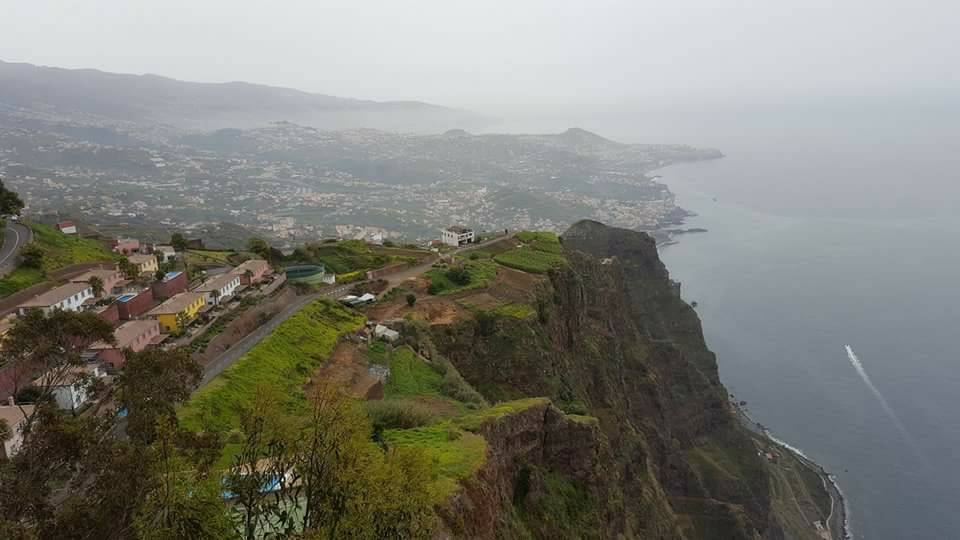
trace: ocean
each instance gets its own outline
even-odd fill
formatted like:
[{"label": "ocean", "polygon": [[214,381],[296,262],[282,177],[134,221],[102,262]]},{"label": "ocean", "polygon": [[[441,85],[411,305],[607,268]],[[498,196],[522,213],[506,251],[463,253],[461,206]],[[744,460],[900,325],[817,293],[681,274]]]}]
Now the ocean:
[{"label": "ocean", "polygon": [[955,457],[960,447],[960,244],[960,136],[940,119],[923,116],[886,124],[874,118],[864,125],[862,114],[791,123],[788,114],[780,121],[730,123],[729,133],[696,133],[690,143],[718,147],[728,155],[720,160],[667,167],[658,172],[683,207],[698,214],[686,226],[707,228],[709,232],[679,235],[677,244],[661,248],[661,255],[674,278],[682,282],[684,299],[697,302],[708,345],[717,353],[721,379],[760,423],[835,474],[848,500],[853,537],[876,539],[960,539],[960,468]]}]

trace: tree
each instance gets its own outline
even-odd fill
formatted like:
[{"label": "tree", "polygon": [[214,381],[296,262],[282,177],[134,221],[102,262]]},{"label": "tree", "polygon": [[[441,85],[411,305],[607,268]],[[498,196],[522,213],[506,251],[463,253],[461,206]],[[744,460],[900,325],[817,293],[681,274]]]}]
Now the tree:
[{"label": "tree", "polygon": [[172,420],[168,417],[157,423],[157,440],[151,448],[153,455],[150,474],[156,479],[153,488],[146,494],[134,520],[137,536],[142,540],[177,540],[181,539],[212,540],[237,538],[221,497],[221,489],[217,478],[209,478],[199,475],[190,467],[175,444],[176,429]]},{"label": "tree", "polygon": [[121,258],[117,264],[119,271],[123,274],[126,279],[133,280],[139,277],[140,273],[138,267],[132,263],[126,258]]},{"label": "tree", "polygon": [[254,237],[248,240],[248,250],[258,255],[262,258],[268,260],[270,259],[270,245],[263,239]]},{"label": "tree", "polygon": [[100,277],[96,276],[92,276],[88,281],[88,283],[93,290],[94,296],[99,297],[104,293],[104,282]]},{"label": "tree", "polygon": [[150,349],[139,352],[126,351],[124,368],[116,380],[118,401],[127,411],[127,433],[136,440],[148,443],[154,440],[156,436],[155,428],[159,419],[166,416],[174,417],[176,405],[187,398],[202,376],[202,370],[187,348],[178,348],[170,350]]},{"label": "tree", "polygon": [[159,269],[155,272],[154,277],[156,281],[162,281],[166,275],[167,271],[163,268],[157,268]]},{"label": "tree", "polygon": [[224,486],[233,496],[232,512],[237,524],[238,531],[244,540],[256,540],[259,531],[272,530],[281,537],[296,531],[296,514],[293,510],[298,506],[295,487],[290,481],[296,457],[296,421],[285,414],[278,393],[267,388],[259,387],[256,393],[253,404],[242,416],[241,423],[244,439],[234,459],[232,468],[224,478]]},{"label": "tree", "polygon": [[412,293],[408,293],[406,296],[406,302],[409,307],[413,307],[415,304],[417,300],[416,296]]},{"label": "tree", "polygon": [[4,443],[12,438],[14,434],[12,429],[6,419],[0,419],[0,444]]},{"label": "tree", "polygon": [[[55,310],[48,315],[39,310],[30,310],[16,322],[3,339],[0,351],[0,364],[19,373],[43,373],[45,385],[39,387],[37,403],[42,405],[52,400],[53,387],[71,383],[86,385],[89,381],[77,377],[74,369],[85,364],[81,356],[95,341],[114,342],[113,327],[94,313],[81,313]],[[23,411],[26,418],[23,436],[28,437],[36,411],[29,414]],[[19,381],[15,380],[14,395],[20,390]]]},{"label": "tree", "polygon": [[8,216],[15,215],[19,215],[24,205],[17,193],[5,187],[1,178],[0,181],[0,215]]},{"label": "tree", "polygon": [[45,253],[43,249],[37,245],[32,243],[24,246],[20,249],[21,265],[29,268],[42,269]]},{"label": "tree", "polygon": [[210,292],[210,297],[211,295],[213,305],[219,305],[219,300],[221,296],[221,292],[219,289],[215,289],[211,291]]},{"label": "tree", "polygon": [[183,234],[179,233],[175,233],[171,235],[170,243],[174,250],[178,252],[184,252],[187,248],[187,241]]}]

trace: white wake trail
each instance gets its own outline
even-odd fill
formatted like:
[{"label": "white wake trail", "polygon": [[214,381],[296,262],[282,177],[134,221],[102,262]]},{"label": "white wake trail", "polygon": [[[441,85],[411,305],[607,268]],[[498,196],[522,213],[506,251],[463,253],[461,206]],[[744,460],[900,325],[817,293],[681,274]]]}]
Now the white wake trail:
[{"label": "white wake trail", "polygon": [[851,364],[854,368],[867,387],[875,397],[896,428],[920,458],[923,459],[923,454],[914,439],[880,391],[875,385],[870,378],[856,354],[850,345],[845,345],[847,355]]}]

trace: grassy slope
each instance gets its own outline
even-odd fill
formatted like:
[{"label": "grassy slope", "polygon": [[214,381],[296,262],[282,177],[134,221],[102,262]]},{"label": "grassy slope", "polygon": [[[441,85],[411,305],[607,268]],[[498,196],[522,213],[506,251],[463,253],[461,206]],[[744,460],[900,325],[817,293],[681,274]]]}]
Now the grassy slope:
[{"label": "grassy slope", "polygon": [[303,387],[312,371],[330,355],[340,336],[357,329],[363,324],[363,318],[331,302],[320,300],[307,306],[282,324],[271,334],[209,384],[195,393],[179,410],[178,415],[183,426],[198,431],[202,429],[226,431],[238,428],[242,410],[251,403],[258,386],[262,385],[281,390],[287,397],[287,405],[293,408],[302,406],[305,402]]},{"label": "grassy slope", "polygon": [[520,232],[515,236],[522,244],[514,249],[495,255],[494,260],[498,263],[511,268],[533,273],[545,273],[551,269],[566,264],[566,260],[562,253],[562,247],[556,235],[549,232]]},{"label": "grassy slope", "polygon": [[45,281],[45,273],[50,273],[70,265],[82,263],[116,260],[116,255],[109,251],[99,241],[64,235],[52,227],[39,224],[29,224],[33,231],[33,242],[44,251],[43,271],[38,269],[19,267],[3,279],[0,279],[0,297],[4,297],[31,286]]},{"label": "grassy slope", "polygon": [[432,269],[425,274],[430,280],[435,293],[439,295],[488,287],[496,277],[496,265],[488,260],[468,260],[463,264],[469,279],[468,283],[463,285],[453,282],[447,275],[446,270],[437,268]]}]

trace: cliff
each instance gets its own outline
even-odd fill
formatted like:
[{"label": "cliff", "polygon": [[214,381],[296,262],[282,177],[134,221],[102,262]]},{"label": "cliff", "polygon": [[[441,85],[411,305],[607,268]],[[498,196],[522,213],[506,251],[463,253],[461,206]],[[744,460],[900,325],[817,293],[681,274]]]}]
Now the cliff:
[{"label": "cliff", "polygon": [[[582,220],[562,235],[564,265],[533,281],[528,299],[536,314],[523,318],[479,315],[429,327],[429,348],[451,361],[464,378],[492,402],[538,396],[549,398],[508,414],[496,415],[474,428],[488,443],[486,462],[440,510],[445,529],[441,536],[479,538],[780,538],[809,537],[810,531],[785,528],[782,511],[773,509],[772,480],[753,437],[738,424],[718,377],[715,356],[706,348],[697,314],[680,299],[678,288],[659,259],[653,240],[648,235]],[[811,523],[801,515],[797,523]]]}]

